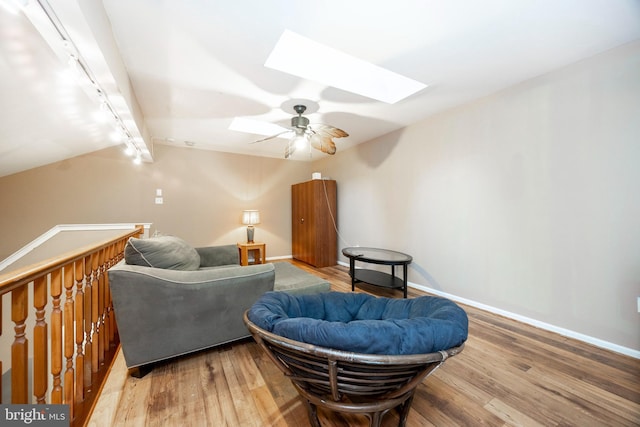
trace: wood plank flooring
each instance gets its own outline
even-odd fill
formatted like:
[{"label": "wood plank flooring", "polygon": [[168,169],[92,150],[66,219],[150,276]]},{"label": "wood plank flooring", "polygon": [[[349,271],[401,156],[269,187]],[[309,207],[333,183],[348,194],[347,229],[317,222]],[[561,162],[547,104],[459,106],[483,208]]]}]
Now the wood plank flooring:
[{"label": "wood plank flooring", "polygon": [[[448,361],[418,387],[407,422],[409,426],[640,426],[640,361],[464,305],[470,319],[469,338],[462,353]],[[248,339],[160,364],[141,380],[128,376],[121,352],[115,361],[97,406],[89,422],[89,426],[260,426],[309,426],[307,413],[294,388],[254,342]],[[291,260],[295,265],[330,280],[333,290],[350,291],[349,269],[339,266],[317,269]],[[364,416],[339,414],[319,410],[320,420],[324,427],[351,426],[368,426],[368,421]],[[387,297],[393,292],[372,287],[362,287],[357,290]],[[383,426],[397,426],[398,419],[394,412],[384,418]],[[409,290],[409,296],[419,296],[420,292]]]}]

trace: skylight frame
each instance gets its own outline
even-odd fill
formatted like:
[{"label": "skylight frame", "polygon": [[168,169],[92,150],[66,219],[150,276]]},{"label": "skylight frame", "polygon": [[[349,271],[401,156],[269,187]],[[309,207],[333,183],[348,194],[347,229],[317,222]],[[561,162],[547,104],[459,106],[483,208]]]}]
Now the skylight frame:
[{"label": "skylight frame", "polygon": [[285,30],[267,59],[264,65],[269,68],[277,70],[299,77],[310,80],[390,104],[394,104],[426,88],[427,85],[350,55],[302,36],[289,30]]}]

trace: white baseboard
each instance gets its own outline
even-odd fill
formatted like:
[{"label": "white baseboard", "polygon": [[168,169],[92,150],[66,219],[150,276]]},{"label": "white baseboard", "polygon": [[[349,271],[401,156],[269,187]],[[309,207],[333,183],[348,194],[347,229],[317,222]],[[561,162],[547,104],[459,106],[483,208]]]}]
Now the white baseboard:
[{"label": "white baseboard", "polygon": [[268,257],[267,256],[266,261],[281,260],[286,259],[290,259],[294,258],[290,255],[286,256],[282,256],[272,257]]},{"label": "white baseboard", "polygon": [[[524,316],[464,298],[429,288],[425,286],[409,282],[408,287],[416,289],[439,296],[492,313],[496,314],[527,324],[574,339],[602,348],[638,359],[640,359],[640,351],[626,347],[570,330],[563,328]],[[339,264],[348,268],[348,264],[344,262],[339,262]]]}]

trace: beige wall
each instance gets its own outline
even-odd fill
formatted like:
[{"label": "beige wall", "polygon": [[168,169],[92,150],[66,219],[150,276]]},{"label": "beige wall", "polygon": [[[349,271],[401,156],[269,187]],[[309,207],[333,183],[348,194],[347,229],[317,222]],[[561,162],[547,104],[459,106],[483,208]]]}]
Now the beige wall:
[{"label": "beige wall", "polygon": [[[3,207],[0,211],[0,228],[3,236],[0,242],[0,259],[3,259],[56,224],[138,222],[152,222],[150,234],[156,232],[179,236],[196,246],[233,243],[246,240],[246,227],[240,223],[241,211],[245,209],[260,209],[262,223],[256,227],[256,240],[267,242],[267,257],[289,256],[291,252],[291,234],[290,185],[310,179],[312,166],[308,163],[158,145],[155,149],[155,161],[136,166],[116,148],[104,150],[5,177],[0,178],[0,197]],[[163,189],[164,205],[155,205],[154,200],[157,188]]]},{"label": "beige wall", "polygon": [[[157,146],[155,163],[135,167],[114,148],[0,179],[2,250],[4,256],[58,223],[149,221],[159,232],[181,236],[195,245],[230,243],[244,239],[244,228],[238,223],[241,209],[260,208],[264,222],[256,230],[257,238],[268,242],[268,256],[290,255],[290,184],[307,180],[313,170],[338,181],[338,222],[341,246],[368,245],[401,250],[414,255],[409,278],[414,283],[630,349],[640,350],[640,317],[635,308],[640,291],[640,43],[635,43],[437,116],[313,164]],[[156,187],[164,190],[165,205],[153,205]]]},{"label": "beige wall", "polygon": [[344,245],[382,246],[414,255],[409,281],[627,348],[640,350],[640,318],[635,300],[640,294],[640,42],[528,82],[338,154],[335,159],[323,160],[314,167],[338,181],[339,223]]}]

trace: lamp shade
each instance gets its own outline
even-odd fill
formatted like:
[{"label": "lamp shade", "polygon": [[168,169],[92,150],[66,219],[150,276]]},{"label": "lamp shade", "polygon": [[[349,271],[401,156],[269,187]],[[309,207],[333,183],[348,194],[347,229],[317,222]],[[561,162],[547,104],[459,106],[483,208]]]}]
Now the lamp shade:
[{"label": "lamp shade", "polygon": [[260,214],[258,210],[244,210],[243,213],[242,219],[242,223],[246,225],[252,225],[259,224],[260,222]]}]

